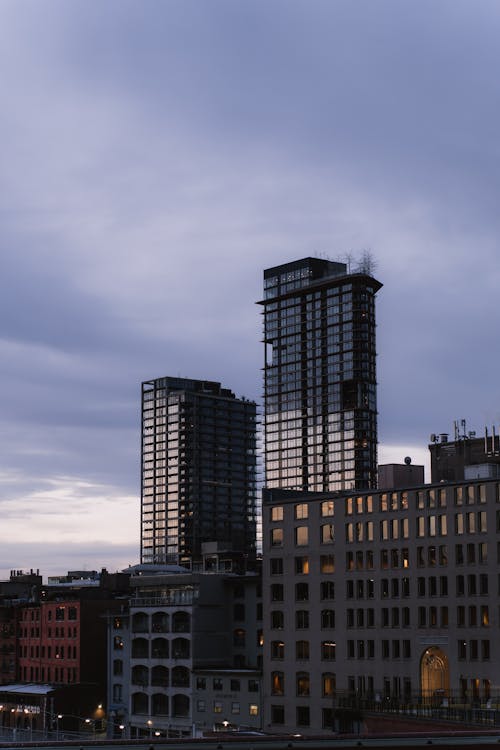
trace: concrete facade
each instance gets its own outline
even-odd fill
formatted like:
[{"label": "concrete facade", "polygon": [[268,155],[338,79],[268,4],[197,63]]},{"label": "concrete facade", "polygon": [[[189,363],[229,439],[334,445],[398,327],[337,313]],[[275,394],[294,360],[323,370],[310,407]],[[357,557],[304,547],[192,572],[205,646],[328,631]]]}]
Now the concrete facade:
[{"label": "concrete facade", "polygon": [[198,574],[180,570],[169,572],[167,567],[143,565],[131,579],[132,594],[127,616],[109,620],[109,654],[108,667],[110,687],[109,703],[113,718],[113,736],[148,737],[187,737],[224,729],[230,724],[257,727],[261,725],[260,676],[262,643],[260,603],[260,579],[258,575]]},{"label": "concrete facade", "polygon": [[263,680],[264,730],[272,732],[332,733],[336,709],[345,697],[357,700],[417,700],[440,699],[485,702],[500,693],[500,646],[497,635],[499,626],[500,482],[492,481],[431,485],[398,490],[355,493],[302,493],[280,490],[263,490],[263,541],[264,663]]}]

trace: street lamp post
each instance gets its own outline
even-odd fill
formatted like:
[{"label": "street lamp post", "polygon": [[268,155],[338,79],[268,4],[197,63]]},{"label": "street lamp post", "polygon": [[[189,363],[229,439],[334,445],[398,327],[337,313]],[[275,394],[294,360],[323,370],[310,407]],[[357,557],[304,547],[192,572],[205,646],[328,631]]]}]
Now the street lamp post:
[{"label": "street lamp post", "polygon": [[147,723],[149,730],[149,738],[153,737],[152,736],[153,721],[150,718],[149,720],[148,718]]},{"label": "street lamp post", "polygon": [[59,741],[59,737],[60,725],[59,723],[63,716],[62,714],[57,714],[56,721],[56,740]]},{"label": "street lamp post", "polygon": [[93,737],[95,740],[95,734],[96,730],[95,721],[89,718],[87,718],[86,717],[85,722],[88,726],[92,728]]}]

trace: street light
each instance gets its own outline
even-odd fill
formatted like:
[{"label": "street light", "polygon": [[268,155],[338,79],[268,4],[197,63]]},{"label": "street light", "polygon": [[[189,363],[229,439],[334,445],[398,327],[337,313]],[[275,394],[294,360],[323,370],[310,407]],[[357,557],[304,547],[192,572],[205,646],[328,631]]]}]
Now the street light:
[{"label": "street light", "polygon": [[95,721],[89,718],[87,718],[86,717],[85,722],[89,727],[92,726],[92,730],[94,738],[95,740],[95,734],[96,730]]},{"label": "street light", "polygon": [[152,732],[153,722],[150,718],[149,720],[148,718],[147,723],[149,730],[149,735],[150,739],[152,736]]},{"label": "street light", "polygon": [[59,723],[63,716],[62,714],[57,714],[56,725],[56,739],[58,742],[59,738]]}]

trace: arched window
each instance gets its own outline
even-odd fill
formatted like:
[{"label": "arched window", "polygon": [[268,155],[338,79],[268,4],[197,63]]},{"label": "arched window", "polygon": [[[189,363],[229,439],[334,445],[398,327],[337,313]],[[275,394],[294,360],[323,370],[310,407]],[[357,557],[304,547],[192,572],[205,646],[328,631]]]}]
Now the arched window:
[{"label": "arched window", "polygon": [[161,665],[157,665],[152,668],[151,673],[151,685],[156,686],[169,687],[169,672],[168,668]]},{"label": "arched window", "polygon": [[135,714],[147,715],[149,713],[148,698],[146,694],[141,692],[137,692],[132,694],[132,713]]},{"label": "arched window", "polygon": [[330,609],[326,609],[321,611],[321,629],[331,629],[335,628],[335,611]]},{"label": "arched window", "polygon": [[189,670],[185,667],[181,666],[177,666],[172,669],[172,687],[181,687],[185,688],[189,687],[190,683],[190,674]]},{"label": "arched window", "polygon": [[172,699],[172,712],[174,717],[184,717],[189,715],[190,707],[190,702],[188,696],[181,694],[175,694]]},{"label": "arched window", "polygon": [[181,611],[173,613],[172,620],[172,631],[177,633],[190,631],[190,617],[189,613]]},{"label": "arched window", "polygon": [[144,638],[134,638],[132,641],[132,658],[139,658],[144,659],[149,657],[149,646],[148,641]]},{"label": "arched window", "polygon": [[155,659],[162,658],[168,658],[169,652],[169,644],[166,638],[154,638],[151,643],[151,657]]},{"label": "arched window", "polygon": [[138,612],[133,615],[132,620],[132,632],[139,632],[143,633],[149,631],[149,626],[148,617],[146,613],[142,612]]},{"label": "arched window", "polygon": [[190,656],[190,640],[183,638],[175,638],[172,642],[172,657],[175,659],[188,659]]},{"label": "arched window", "polygon": [[238,628],[234,630],[233,635],[233,645],[238,647],[242,647],[245,646],[245,630],[242,628]]},{"label": "arched window", "polygon": [[161,612],[155,612],[152,617],[152,631],[156,633],[161,632],[161,633],[168,632],[168,626],[169,618],[167,613]]},{"label": "arched window", "polygon": [[149,671],[147,667],[143,665],[137,665],[132,668],[132,685],[139,685],[144,687],[149,684]]},{"label": "arched window", "polygon": [[161,715],[168,715],[168,696],[163,693],[154,693],[152,696],[152,715],[156,716]]}]

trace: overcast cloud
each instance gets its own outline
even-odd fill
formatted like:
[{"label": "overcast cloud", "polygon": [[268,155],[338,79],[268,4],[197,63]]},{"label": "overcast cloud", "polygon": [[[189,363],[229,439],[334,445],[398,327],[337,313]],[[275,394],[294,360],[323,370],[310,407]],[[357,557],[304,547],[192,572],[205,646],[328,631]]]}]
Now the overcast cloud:
[{"label": "overcast cloud", "polygon": [[426,459],[429,432],[451,431],[453,419],[467,418],[471,430],[499,422],[497,330],[499,260],[500,6],[493,0],[419,0],[418,4],[387,0],[164,0],[45,0],[4,0],[0,5],[0,358],[0,448],[1,576],[13,568],[38,567],[46,574],[82,567],[116,569],[137,561],[139,546],[139,449],[140,381],[174,374],[218,380],[241,396],[261,398],[260,296],[263,268],[308,255],[325,254],[335,260],[370,249],[377,260],[376,275],[384,285],[377,299],[380,460]]}]

